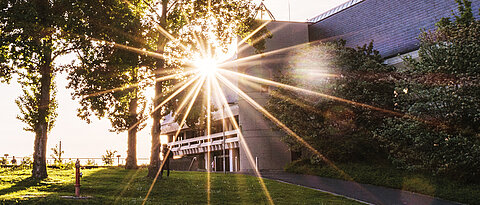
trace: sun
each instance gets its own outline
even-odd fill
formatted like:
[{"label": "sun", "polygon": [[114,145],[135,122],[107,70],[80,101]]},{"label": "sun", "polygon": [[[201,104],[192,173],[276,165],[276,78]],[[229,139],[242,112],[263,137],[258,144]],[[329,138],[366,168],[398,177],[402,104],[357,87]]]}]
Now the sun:
[{"label": "sun", "polygon": [[194,61],[194,66],[198,69],[199,69],[202,74],[208,76],[214,75],[218,68],[218,65],[215,59],[211,58],[201,58]]}]

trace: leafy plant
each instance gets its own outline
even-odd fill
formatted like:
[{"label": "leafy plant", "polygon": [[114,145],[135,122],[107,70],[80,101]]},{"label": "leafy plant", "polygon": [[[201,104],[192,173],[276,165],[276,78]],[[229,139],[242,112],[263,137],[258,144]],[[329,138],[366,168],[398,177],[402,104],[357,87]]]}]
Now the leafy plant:
[{"label": "leafy plant", "polygon": [[88,159],[85,165],[88,166],[93,166],[97,165],[94,160],[90,159]]},{"label": "leafy plant", "polygon": [[113,165],[114,161],[115,154],[117,151],[106,150],[106,154],[104,155],[102,155],[102,161],[105,163],[103,164],[109,165]]},{"label": "leafy plant", "polygon": [[31,157],[30,157],[26,156],[28,157],[23,157],[22,161],[21,162],[20,166],[25,169],[31,168],[33,163]]}]

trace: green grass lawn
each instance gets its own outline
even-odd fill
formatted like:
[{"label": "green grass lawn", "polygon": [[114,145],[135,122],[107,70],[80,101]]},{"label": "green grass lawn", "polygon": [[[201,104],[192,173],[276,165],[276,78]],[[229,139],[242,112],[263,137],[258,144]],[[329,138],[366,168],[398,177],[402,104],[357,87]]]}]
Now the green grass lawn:
[{"label": "green grass lawn", "polygon": [[[141,204],[153,180],[146,177],[147,169],[129,170],[118,168],[102,168],[82,170],[83,174],[81,190],[82,196],[90,196],[90,199],[65,199],[60,196],[74,196],[74,170],[68,170],[48,169],[49,177],[44,180],[36,180],[29,178],[31,170],[0,168],[0,204],[125,204]],[[207,173],[201,172],[172,172],[170,177],[158,180],[146,204],[207,204]],[[211,178],[211,204],[267,204],[268,202],[257,178],[250,176],[235,174],[212,173]],[[359,204],[354,201],[298,186],[265,179],[266,186],[275,204]]]},{"label": "green grass lawn", "polygon": [[288,172],[321,176],[346,180],[352,180],[361,183],[370,184],[388,187],[405,190],[437,197],[445,199],[470,204],[480,204],[480,184],[464,183],[440,177],[430,176],[426,174],[410,172],[396,169],[391,165],[385,164],[374,164],[350,163],[336,164],[336,166],[348,175],[350,179],[341,175],[338,171],[331,167],[326,165],[322,166],[309,164],[301,161],[296,161],[285,168]]}]

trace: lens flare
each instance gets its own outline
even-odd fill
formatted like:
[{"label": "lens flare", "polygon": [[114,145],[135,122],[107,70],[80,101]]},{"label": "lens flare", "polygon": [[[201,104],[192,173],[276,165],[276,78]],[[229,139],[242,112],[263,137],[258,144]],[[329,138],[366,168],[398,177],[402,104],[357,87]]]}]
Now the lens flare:
[{"label": "lens flare", "polygon": [[194,61],[194,66],[199,69],[200,73],[202,73],[202,75],[208,76],[212,76],[217,70],[217,63],[215,59],[211,58],[201,58]]}]

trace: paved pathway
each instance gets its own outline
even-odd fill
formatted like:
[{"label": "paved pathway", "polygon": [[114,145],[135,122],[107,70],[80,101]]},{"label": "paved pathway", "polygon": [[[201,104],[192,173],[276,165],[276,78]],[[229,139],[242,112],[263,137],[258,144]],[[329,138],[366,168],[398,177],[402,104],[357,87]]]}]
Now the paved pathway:
[{"label": "paved pathway", "polygon": [[[371,204],[400,205],[406,204],[419,205],[447,205],[460,204],[458,203],[449,201],[429,196],[406,191],[359,183],[335,179],[326,178],[317,176],[295,174],[283,172],[275,172],[271,171],[269,172],[262,172],[262,176],[265,178],[272,179],[288,183],[294,184],[319,190],[321,191],[343,196],[352,199],[366,203]],[[254,174],[252,173],[243,173],[246,174]]]}]

